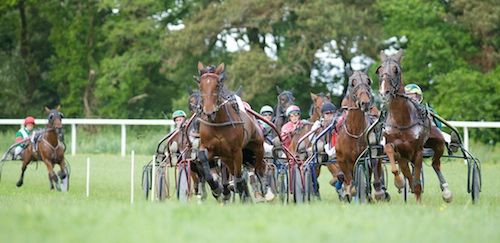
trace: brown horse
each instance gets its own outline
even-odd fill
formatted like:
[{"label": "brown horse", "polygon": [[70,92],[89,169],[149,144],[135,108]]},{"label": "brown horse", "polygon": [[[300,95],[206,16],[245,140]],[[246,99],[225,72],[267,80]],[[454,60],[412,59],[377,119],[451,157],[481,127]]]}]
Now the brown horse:
[{"label": "brown horse", "polygon": [[286,114],[286,109],[290,106],[295,103],[295,98],[292,92],[287,90],[283,90],[277,86],[276,87],[278,94],[277,99],[277,103],[275,109],[275,115],[274,120],[273,122],[277,129],[278,134],[278,136],[281,131],[282,126],[288,121],[288,117],[286,117],[285,112]]},{"label": "brown horse", "polygon": [[[366,74],[360,71],[356,71],[349,77],[349,85],[346,96],[343,101],[343,105],[346,109],[345,119],[339,124],[340,128],[338,132],[336,148],[337,161],[342,169],[342,173],[339,177],[344,181],[344,192],[347,200],[350,201],[351,197],[352,181],[355,163],[359,156],[367,146],[367,142],[364,135],[368,127],[375,119],[379,114],[377,108],[373,105],[373,101],[371,85],[372,82]],[[375,166],[377,173],[375,173],[374,183],[377,199],[385,195],[381,188],[381,163],[376,163]]]},{"label": "brown horse", "polygon": [[[50,189],[54,189],[55,186],[59,192],[61,189],[59,183],[59,179],[63,179],[67,177],[64,156],[64,150],[62,124],[63,115],[60,111],[60,105],[55,109],[50,110],[46,107],[45,109],[48,114],[48,123],[46,128],[36,133],[40,133],[38,141],[38,146],[30,142],[22,155],[22,171],[19,179],[16,185],[19,187],[23,186],[24,174],[29,162],[41,159],[47,167],[50,184]],[[60,166],[59,177],[54,171],[55,163]]]},{"label": "brown horse", "polygon": [[[384,128],[384,136],[386,140],[386,144],[384,150],[390,160],[392,173],[394,174],[396,187],[400,189],[404,186],[404,182],[396,165],[396,160],[405,177],[409,180],[412,191],[416,196],[416,200],[420,203],[422,190],[420,175],[422,168],[424,146],[432,148],[434,152],[432,160],[432,165],[439,179],[444,201],[450,202],[452,198],[452,194],[445,179],[440,170],[440,158],[443,154],[445,145],[444,139],[439,131],[432,125],[426,109],[415,102],[405,95],[400,62],[403,54],[401,49],[396,55],[388,56],[382,51],[380,56],[382,64],[378,68],[376,72],[380,81],[380,93],[383,97],[387,111]],[[412,162],[414,166],[413,174],[409,169],[408,161]]]},{"label": "brown horse", "polygon": [[[199,158],[202,164],[205,178],[212,190],[213,195],[217,198],[221,195],[222,189],[219,184],[215,181],[210,172],[210,167],[209,163],[215,163],[214,158],[217,156],[223,161],[231,173],[235,178],[236,189],[244,199],[248,199],[248,190],[245,180],[242,176],[242,167],[243,163],[253,166],[257,175],[263,178],[265,170],[265,164],[263,160],[264,149],[263,144],[264,140],[262,132],[255,117],[246,112],[238,98],[226,90],[223,80],[224,74],[224,64],[220,64],[216,69],[210,68],[207,70],[202,63],[198,63],[198,70],[200,75],[199,82],[199,89],[202,97],[201,104],[201,111],[199,115],[200,127],[200,135]],[[228,190],[224,187],[224,195],[230,194]],[[258,199],[262,199],[262,193],[255,195]],[[262,192],[262,186],[259,190]]]}]

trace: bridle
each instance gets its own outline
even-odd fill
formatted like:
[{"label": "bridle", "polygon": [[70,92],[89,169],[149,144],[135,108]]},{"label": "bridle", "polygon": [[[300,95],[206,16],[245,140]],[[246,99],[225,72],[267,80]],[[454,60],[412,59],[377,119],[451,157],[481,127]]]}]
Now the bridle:
[{"label": "bridle", "polygon": [[[387,59],[387,60],[383,62],[381,66],[377,69],[377,72],[379,76],[379,79],[383,81],[383,83],[387,81],[383,78],[386,77],[390,77],[389,82],[390,86],[389,95],[393,98],[400,93],[397,92],[401,89],[401,77],[402,69],[399,63],[391,59]],[[394,63],[397,69],[398,74],[393,76],[389,69],[390,69],[391,65],[389,64]],[[383,68],[383,72],[382,73],[378,72],[381,68]]]},{"label": "bridle", "polygon": [[[227,103],[232,99],[225,99],[221,98],[222,88],[222,81],[221,76],[218,75],[214,73],[204,73],[200,78],[200,82],[205,79],[210,78],[217,80],[217,85],[215,89],[215,92],[207,93],[203,93],[200,89],[200,96],[203,97],[208,97],[213,96],[217,98],[215,109],[211,112],[205,112],[201,107],[201,114],[205,115],[206,116],[211,120],[215,120],[215,116],[218,111]],[[203,105],[203,99],[201,99],[200,106],[202,107]]]},{"label": "bridle", "polygon": [[[373,106],[373,96],[371,92],[370,93],[371,87],[369,84],[364,82],[360,82],[355,86],[351,89],[349,90],[349,94],[350,98],[353,102],[356,105],[353,107],[349,107],[346,109],[350,110],[354,110],[361,109],[360,101],[358,96],[357,93],[359,89],[363,88],[362,93],[366,94],[370,99],[369,107]],[[358,74],[359,79],[357,80],[362,80],[361,74]]]},{"label": "bridle", "polygon": [[[204,73],[200,78],[200,84],[204,79],[211,78],[217,80],[217,85],[214,92],[208,93],[203,93],[200,88],[200,97],[202,98],[199,103],[200,107],[200,114],[206,116],[209,121],[205,120],[200,117],[198,120],[205,125],[218,127],[223,126],[233,125],[239,124],[243,124],[243,121],[233,121],[230,114],[225,105],[229,103],[230,104],[236,104],[236,99],[234,95],[232,95],[228,98],[223,98],[223,83],[224,75],[218,75],[215,73]],[[204,111],[203,106],[203,97],[209,97],[211,96],[216,97],[216,103],[215,107],[213,111],[209,112]],[[214,123],[216,115],[223,107],[230,121],[219,123]]]},{"label": "bridle", "polygon": [[60,112],[56,110],[54,110],[50,112],[48,118],[48,126],[46,126],[53,129],[56,131],[58,138],[61,142],[64,142],[64,133],[62,125],[59,127],[54,127],[54,122],[57,117],[62,123],[62,117],[63,119],[64,117],[63,113]]}]

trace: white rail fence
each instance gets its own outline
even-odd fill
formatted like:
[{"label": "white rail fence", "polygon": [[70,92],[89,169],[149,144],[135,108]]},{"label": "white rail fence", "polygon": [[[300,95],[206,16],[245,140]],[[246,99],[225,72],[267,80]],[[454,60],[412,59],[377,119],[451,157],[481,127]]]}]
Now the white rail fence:
[{"label": "white rail fence", "polygon": [[[75,155],[76,151],[77,125],[117,125],[121,126],[121,156],[125,158],[126,152],[126,126],[135,125],[148,125],[146,126],[155,125],[170,126],[171,131],[173,129],[175,124],[173,120],[138,119],[78,119],[66,118],[62,120],[64,125],[71,125],[71,155]],[[467,121],[450,121],[449,123],[454,126],[463,128],[463,138],[464,146],[468,151],[469,147],[469,128],[500,128],[500,122]],[[0,119],[0,125],[22,125],[23,119]],[[47,120],[42,119],[37,120],[37,124],[47,124]]]},{"label": "white rail fence", "polygon": [[[77,132],[76,125],[108,125],[121,126],[121,156],[125,158],[126,152],[126,140],[127,136],[126,131],[126,126],[135,125],[146,125],[148,126],[153,125],[170,126],[170,130],[173,130],[175,124],[173,120],[166,120],[144,119],[81,119],[63,118],[63,125],[71,125],[71,155],[76,155],[77,143]],[[19,125],[23,123],[24,119],[0,119],[0,125]],[[37,125],[42,124],[47,124],[47,119],[37,119],[36,121]]]}]

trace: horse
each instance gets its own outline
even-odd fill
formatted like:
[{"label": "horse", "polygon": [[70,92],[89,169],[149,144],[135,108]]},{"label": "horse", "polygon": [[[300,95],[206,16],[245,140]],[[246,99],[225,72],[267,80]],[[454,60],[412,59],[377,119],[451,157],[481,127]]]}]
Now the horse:
[{"label": "horse", "polygon": [[276,87],[278,94],[277,99],[277,103],[275,107],[275,115],[274,120],[273,122],[277,129],[278,134],[278,136],[281,131],[281,127],[288,121],[288,117],[286,117],[286,109],[295,102],[295,98],[292,92],[287,90],[283,90],[277,86]]},{"label": "horse", "polygon": [[[16,185],[20,188],[23,184],[25,171],[29,163],[41,159],[47,167],[51,191],[55,187],[59,192],[61,189],[59,183],[59,179],[65,179],[67,175],[66,172],[66,166],[64,156],[65,148],[63,142],[64,138],[62,126],[62,121],[63,115],[60,111],[60,106],[56,107],[58,108],[50,110],[46,106],[45,109],[48,114],[48,123],[45,129],[38,131],[39,135],[38,142],[38,149],[36,145],[30,141],[27,146],[22,155],[22,169],[20,177]],[[56,163],[60,166],[59,177],[54,171],[54,167]]]},{"label": "horse", "polygon": [[[345,115],[338,125],[336,148],[337,161],[340,166],[342,171],[339,175],[339,179],[344,182],[344,193],[346,201],[350,201],[351,197],[352,181],[355,163],[360,154],[364,151],[367,146],[367,142],[364,135],[367,129],[379,115],[379,111],[373,104],[373,98],[371,85],[372,81],[364,72],[356,71],[349,77],[348,89],[342,103],[345,109]],[[388,198],[385,191],[382,190],[382,185],[381,180],[382,170],[380,161],[374,160],[373,162],[375,170],[374,183],[376,199]]]},{"label": "horse", "polygon": [[[210,163],[215,163],[215,157],[219,157],[227,167],[229,171],[235,178],[235,187],[237,191],[244,200],[248,199],[248,188],[245,180],[242,176],[242,167],[243,163],[253,166],[257,175],[263,178],[266,166],[263,160],[264,150],[263,146],[264,140],[263,134],[259,126],[255,117],[246,112],[244,105],[238,97],[230,93],[224,86],[224,63],[220,64],[216,69],[206,67],[199,61],[198,68],[200,76],[198,80],[199,88],[201,95],[201,111],[199,112],[200,130],[200,143],[198,157],[202,165],[205,179],[208,183],[212,191],[213,196],[218,199],[222,192],[226,198],[230,192],[228,187],[221,188],[219,184],[215,181],[210,172]],[[262,199],[262,186],[260,192],[255,195],[258,200]]]},{"label": "horse", "polygon": [[[390,161],[392,173],[394,174],[396,187],[400,189],[404,187],[404,182],[396,165],[397,161],[402,172],[409,182],[411,190],[415,195],[417,202],[421,202],[421,198],[422,188],[420,176],[422,168],[424,147],[430,147],[434,152],[432,159],[432,166],[435,171],[440,182],[443,200],[450,203],[452,199],[452,194],[444,177],[440,169],[440,159],[444,152],[445,145],[444,138],[436,127],[433,127],[426,108],[419,105],[404,93],[404,83],[402,77],[402,68],[400,63],[403,53],[400,49],[395,55],[388,56],[382,51],[380,55],[381,59],[381,65],[376,69],[376,73],[380,82],[379,92],[383,98],[385,107],[387,110],[384,127],[384,136],[386,140],[384,150]],[[414,166],[413,175],[409,168],[408,161],[412,162]]]},{"label": "horse", "polygon": [[[330,97],[321,92],[317,94],[310,93],[312,104],[309,113],[310,117],[308,121],[297,127],[292,135],[292,139],[290,147],[290,151],[297,156],[304,160],[307,159],[304,157],[310,156],[312,152],[312,146],[309,135],[312,127],[312,124],[320,119],[322,115],[321,112],[321,108],[324,103],[331,101]],[[340,170],[339,166],[334,163],[329,163],[326,165],[331,174],[333,179],[330,183],[331,185],[335,181]],[[313,132],[315,134],[321,132],[321,128],[327,127],[332,121],[322,121],[319,129]],[[322,167],[318,165],[315,173],[319,176]],[[323,146],[319,146],[320,151],[323,151]],[[326,139],[323,139],[323,143],[326,143]]]}]

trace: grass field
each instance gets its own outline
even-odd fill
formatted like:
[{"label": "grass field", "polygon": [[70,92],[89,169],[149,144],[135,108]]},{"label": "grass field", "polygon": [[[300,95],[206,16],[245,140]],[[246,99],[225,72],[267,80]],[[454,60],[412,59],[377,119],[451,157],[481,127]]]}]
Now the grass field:
[{"label": "grass field", "polygon": [[[182,204],[173,199],[163,203],[145,201],[140,190],[141,167],[150,157],[137,155],[135,179],[135,203],[130,205],[130,159],[112,155],[79,155],[68,159],[72,165],[71,187],[68,193],[49,191],[46,167],[42,164],[29,166],[22,189],[14,186],[20,171],[20,162],[7,162],[4,167],[0,184],[0,242],[204,242],[237,242],[334,242],[344,241],[353,242],[398,242],[402,241],[417,242],[500,242],[500,232],[497,227],[500,222],[500,185],[500,163],[483,163],[483,189],[479,205],[473,205],[466,191],[466,167],[460,159],[443,163],[443,169],[454,195],[454,202],[446,205],[441,199],[436,177],[431,167],[425,166],[426,182],[422,205],[417,205],[413,197],[406,205],[390,180],[389,191],[392,196],[392,202],[367,205],[341,204],[326,181],[330,178],[324,175],[320,178],[323,201],[298,206],[273,204],[243,205],[239,204],[222,206],[211,198],[200,206],[193,200],[187,204]],[[91,157],[91,190],[89,199],[85,195],[86,157]]]}]

